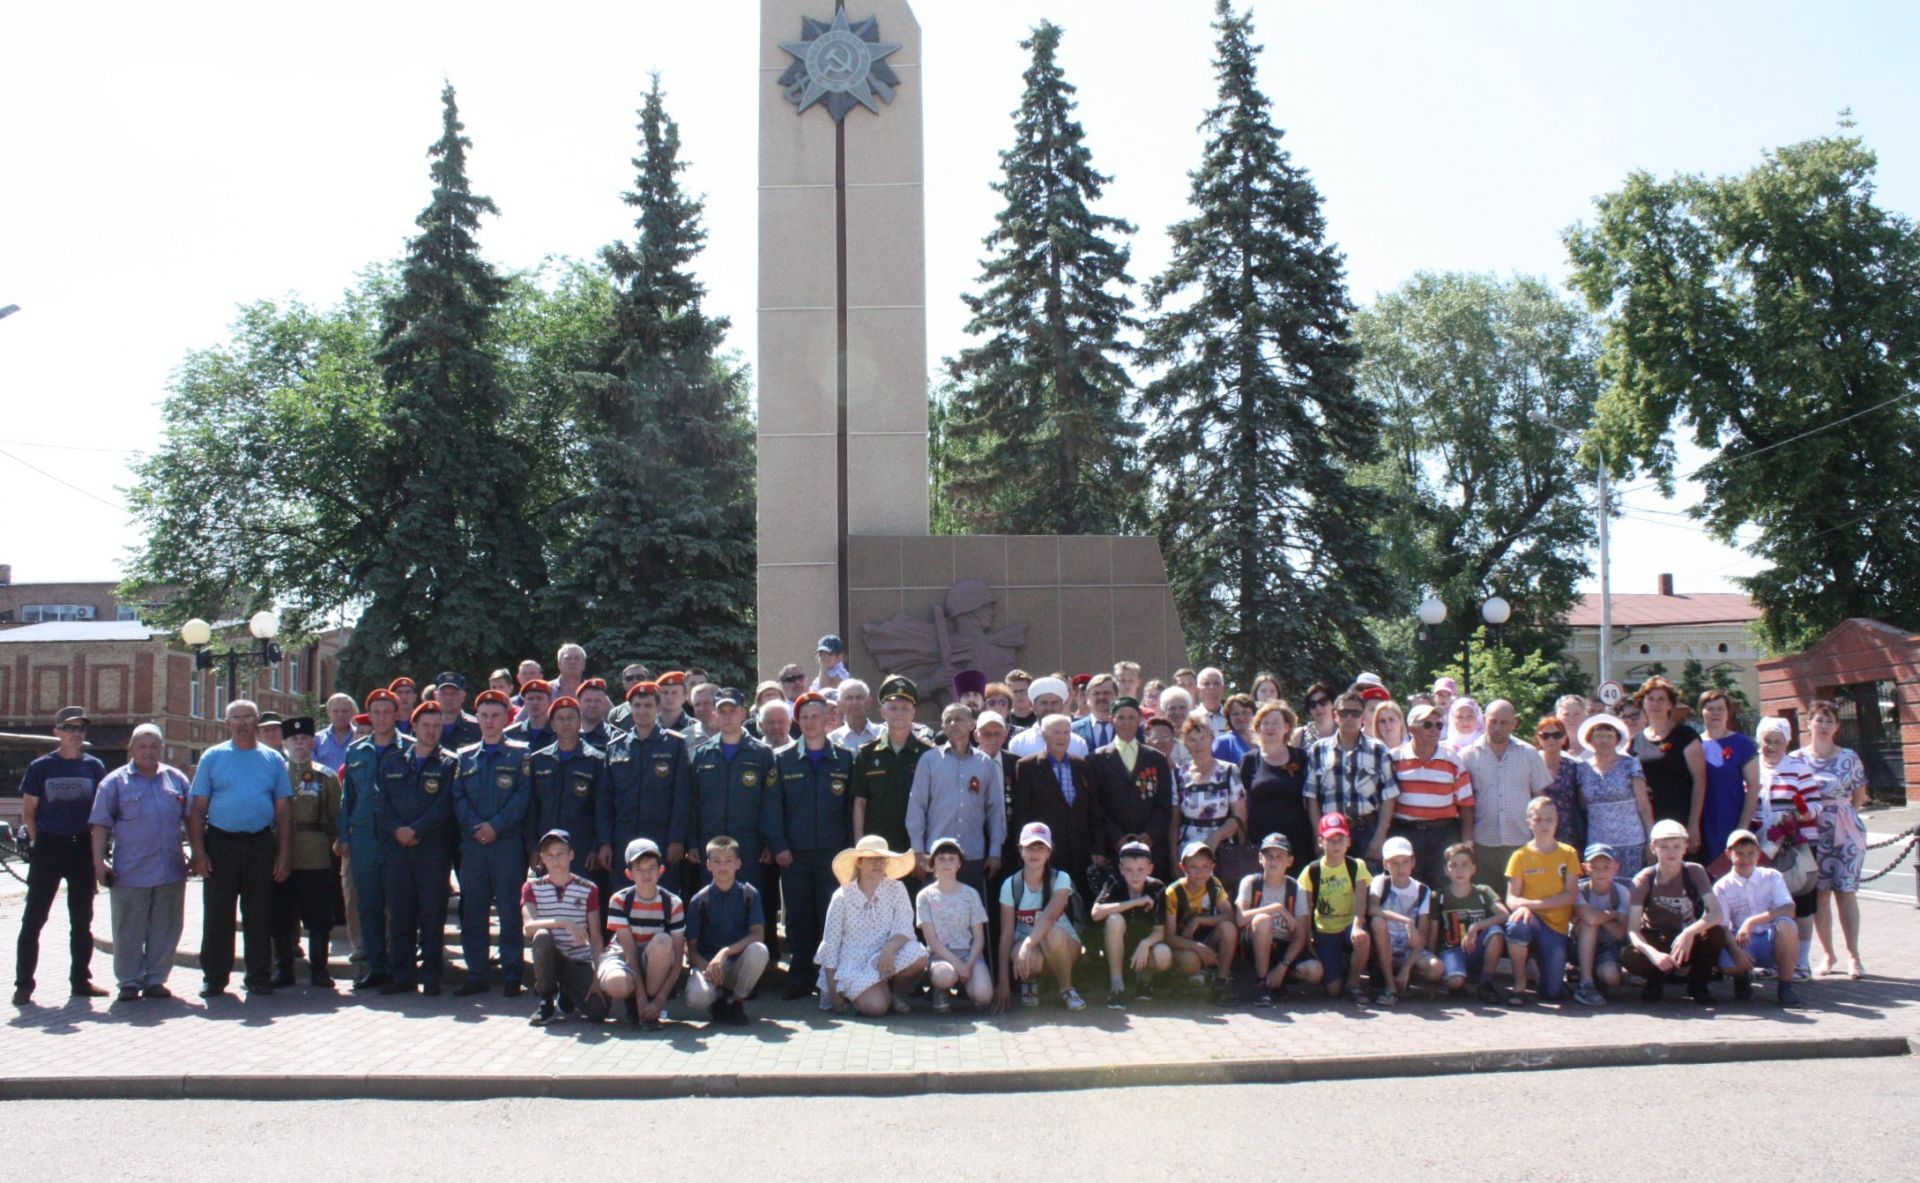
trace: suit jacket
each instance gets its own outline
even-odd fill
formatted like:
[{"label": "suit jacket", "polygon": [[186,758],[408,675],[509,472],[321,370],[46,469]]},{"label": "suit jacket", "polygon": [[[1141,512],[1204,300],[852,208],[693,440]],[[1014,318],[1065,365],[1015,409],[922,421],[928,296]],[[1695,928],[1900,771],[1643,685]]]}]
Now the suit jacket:
[{"label": "suit jacket", "polygon": [[1047,823],[1054,838],[1054,867],[1068,872],[1082,886],[1091,854],[1105,851],[1100,839],[1104,824],[1097,791],[1084,757],[1067,757],[1076,791],[1072,804],[1066,801],[1045,753],[1021,759],[1016,766],[1013,791],[1014,807],[1010,841],[1017,843],[1019,829],[1032,821]]},{"label": "suit jacket", "polygon": [[1096,721],[1090,714],[1074,720],[1071,725],[1072,732],[1081,738],[1087,747],[1089,754],[1111,740],[1113,729],[1111,718],[1107,721],[1108,740],[1102,741],[1096,735]]},{"label": "suit jacket", "polygon": [[1117,749],[1110,743],[1088,756],[1087,763],[1103,818],[1102,852],[1113,859],[1122,840],[1128,834],[1147,834],[1154,849],[1156,874],[1166,875],[1170,861],[1167,849],[1172,813],[1172,768],[1165,756],[1140,742],[1133,771],[1129,772]]}]

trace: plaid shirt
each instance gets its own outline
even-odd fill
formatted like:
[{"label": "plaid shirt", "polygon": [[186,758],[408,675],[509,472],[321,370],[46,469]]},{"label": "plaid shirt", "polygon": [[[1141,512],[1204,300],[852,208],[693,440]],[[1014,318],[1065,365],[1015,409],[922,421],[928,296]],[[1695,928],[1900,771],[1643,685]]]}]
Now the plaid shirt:
[{"label": "plaid shirt", "polygon": [[1362,733],[1352,749],[1342,747],[1337,735],[1315,741],[1309,750],[1304,795],[1317,801],[1322,812],[1339,812],[1356,821],[1374,816],[1383,802],[1399,796],[1391,751],[1383,742]]}]

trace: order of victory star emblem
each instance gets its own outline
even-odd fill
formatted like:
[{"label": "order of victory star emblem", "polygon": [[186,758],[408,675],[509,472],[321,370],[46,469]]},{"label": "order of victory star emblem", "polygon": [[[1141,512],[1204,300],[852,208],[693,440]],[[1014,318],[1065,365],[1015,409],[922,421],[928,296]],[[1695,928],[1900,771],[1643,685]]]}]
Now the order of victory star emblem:
[{"label": "order of victory star emblem", "polygon": [[878,114],[876,98],[889,103],[900,80],[884,59],[901,49],[900,44],[880,43],[876,17],[850,23],[843,8],[836,11],[831,21],[803,18],[802,41],[780,43],[782,49],[796,59],[778,79],[787,97],[801,113],[821,101],[837,123],[858,103]]}]

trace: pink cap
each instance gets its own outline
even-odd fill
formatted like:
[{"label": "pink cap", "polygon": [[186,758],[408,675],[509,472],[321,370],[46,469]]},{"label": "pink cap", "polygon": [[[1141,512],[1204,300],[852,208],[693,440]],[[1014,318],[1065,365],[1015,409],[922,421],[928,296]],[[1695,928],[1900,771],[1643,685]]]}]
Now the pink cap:
[{"label": "pink cap", "polygon": [[1037,843],[1044,845],[1051,850],[1054,845],[1050,827],[1043,822],[1030,822],[1021,829],[1018,846],[1024,847],[1030,844]]}]

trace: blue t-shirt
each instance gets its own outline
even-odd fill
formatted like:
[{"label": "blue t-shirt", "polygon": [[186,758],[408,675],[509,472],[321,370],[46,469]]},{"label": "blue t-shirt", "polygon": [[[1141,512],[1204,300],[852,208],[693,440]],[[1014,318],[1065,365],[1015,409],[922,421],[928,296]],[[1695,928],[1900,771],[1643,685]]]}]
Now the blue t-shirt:
[{"label": "blue t-shirt", "polygon": [[751,927],[765,924],[761,894],[751,885],[737,879],[732,889],[723,892],[710,883],[695,894],[687,909],[686,937],[689,943],[709,959],[721,949],[746,937]]},{"label": "blue t-shirt", "polygon": [[275,800],[293,796],[284,756],[262,744],[251,749],[235,749],[229,740],[205,751],[195,770],[191,792],[192,797],[209,799],[208,824],[223,831],[252,834],[272,826]]},{"label": "blue t-shirt", "polygon": [[35,820],[36,828],[45,833],[66,836],[89,835],[89,820],[97,788],[107,774],[104,762],[89,753],[70,760],[54,752],[33,759],[21,781],[21,795],[39,800]]}]

